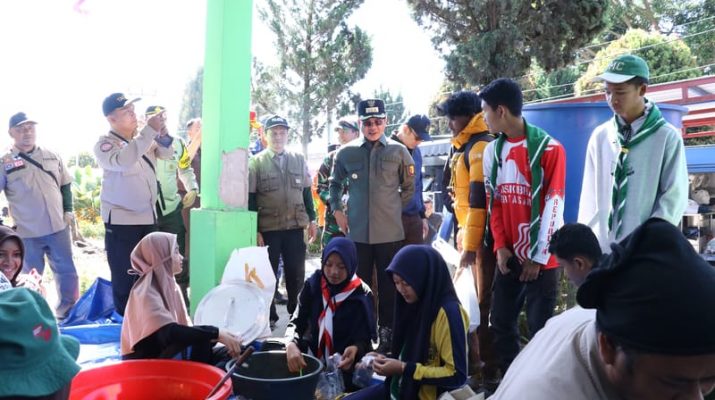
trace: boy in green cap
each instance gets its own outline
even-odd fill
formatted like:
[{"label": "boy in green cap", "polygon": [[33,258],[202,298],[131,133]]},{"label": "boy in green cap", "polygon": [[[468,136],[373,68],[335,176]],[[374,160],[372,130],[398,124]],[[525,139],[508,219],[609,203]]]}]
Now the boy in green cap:
[{"label": "boy in green cap", "polygon": [[629,54],[617,57],[597,79],[604,82],[607,100],[615,116],[596,128],[590,138],[587,150],[580,203],[578,221],[592,228],[604,253],[610,253],[609,243],[621,240],[649,218],[658,217],[677,226],[687,206],[688,180],[683,141],[680,132],[663,118],[659,109],[654,103],[645,98],[649,77],[649,68],[642,58]]},{"label": "boy in green cap", "polygon": [[36,292],[23,288],[0,291],[0,345],[0,399],[39,399],[64,400],[69,398],[71,381],[80,370],[80,366],[76,362],[80,347],[79,343],[75,338],[59,334],[56,321],[46,301]]}]

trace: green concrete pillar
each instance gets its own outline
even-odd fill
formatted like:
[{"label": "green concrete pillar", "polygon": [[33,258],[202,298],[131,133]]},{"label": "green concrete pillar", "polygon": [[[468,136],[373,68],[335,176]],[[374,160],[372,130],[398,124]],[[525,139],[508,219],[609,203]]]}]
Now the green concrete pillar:
[{"label": "green concrete pillar", "polygon": [[257,215],[247,210],[247,184],[248,176],[247,159],[249,140],[249,124],[251,60],[252,0],[207,0],[207,12],[203,94],[203,124],[201,164],[201,198],[202,208],[191,210],[190,272],[191,300],[192,314],[205,294],[219,283],[226,263],[233,249],[256,245]]}]

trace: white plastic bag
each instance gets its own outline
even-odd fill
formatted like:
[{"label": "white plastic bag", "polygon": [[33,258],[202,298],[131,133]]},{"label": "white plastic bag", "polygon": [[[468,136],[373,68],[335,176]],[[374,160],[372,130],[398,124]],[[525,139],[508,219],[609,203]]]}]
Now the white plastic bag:
[{"label": "white plastic bag", "polygon": [[[263,247],[255,246],[235,249],[232,253],[226,265],[221,282],[223,284],[229,284],[235,281],[247,281],[257,286],[260,290],[267,306],[271,304],[276,286],[276,279],[268,255],[268,247]],[[269,320],[267,316],[262,332],[258,337],[266,337],[271,335]],[[265,313],[269,313],[268,309]]]},{"label": "white plastic bag", "polygon": [[437,400],[484,400],[485,398],[484,393],[475,393],[467,384],[461,387],[452,391],[443,393]]},{"label": "white plastic bag", "polygon": [[339,353],[335,353],[326,360],[326,369],[320,373],[315,393],[315,398],[318,400],[334,400],[339,398],[345,391],[342,372],[337,366],[342,361],[342,357]]},{"label": "white plastic bag", "polygon": [[480,313],[476,290],[474,280],[473,274],[470,267],[465,268],[459,268],[455,274],[453,282],[456,293],[463,307],[469,315],[469,333],[473,332],[480,326]]},{"label": "white plastic bag", "polygon": [[460,261],[460,255],[458,251],[451,245],[439,236],[432,242],[432,247],[439,252],[447,264],[449,264],[455,267],[459,267]]}]

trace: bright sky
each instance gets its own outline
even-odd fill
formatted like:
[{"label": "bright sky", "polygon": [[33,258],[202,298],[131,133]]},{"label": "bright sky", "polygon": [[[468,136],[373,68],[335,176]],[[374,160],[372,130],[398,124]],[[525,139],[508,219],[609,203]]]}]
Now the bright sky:
[{"label": "bright sky", "polygon": [[[119,91],[144,98],[137,106],[138,113],[153,104],[166,105],[169,111],[170,127],[176,127],[184,89],[203,61],[205,25],[205,2],[196,0],[83,0],[79,12],[74,9],[79,0],[1,0],[0,5],[0,49],[4,61],[0,69],[0,131],[6,131],[8,118],[17,111],[24,111],[38,121],[38,143],[59,152],[65,159],[81,151],[91,151],[97,137],[107,131],[107,123],[101,112],[101,102],[108,93]],[[425,113],[442,80],[443,63],[431,46],[429,38],[410,17],[406,2],[399,0],[367,0],[348,22],[361,26],[373,39],[374,55],[373,66],[366,78],[353,88],[366,96],[381,86],[404,95],[406,106],[410,111]],[[268,64],[277,61],[271,33],[258,18],[254,18],[253,54]],[[0,135],[0,149],[5,149],[12,144],[9,135]]]}]

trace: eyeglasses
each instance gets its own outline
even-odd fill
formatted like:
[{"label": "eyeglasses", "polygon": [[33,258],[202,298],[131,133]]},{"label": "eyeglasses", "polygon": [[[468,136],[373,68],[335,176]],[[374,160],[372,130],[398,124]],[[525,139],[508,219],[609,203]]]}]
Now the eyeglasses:
[{"label": "eyeglasses", "polygon": [[363,121],[362,124],[365,127],[369,128],[373,126],[379,127],[379,126],[383,125],[384,121],[383,119],[375,119],[371,120]]}]

